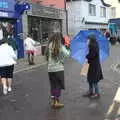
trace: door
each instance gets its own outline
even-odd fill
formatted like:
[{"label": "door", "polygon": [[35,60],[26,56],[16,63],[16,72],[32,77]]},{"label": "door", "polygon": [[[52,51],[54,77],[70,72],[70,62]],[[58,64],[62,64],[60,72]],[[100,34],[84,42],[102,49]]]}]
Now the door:
[{"label": "door", "polygon": [[9,19],[2,19],[1,17],[0,22],[1,35],[0,35],[2,39],[5,38],[3,39],[7,39],[10,34],[13,34],[14,36],[15,30],[15,20]]}]

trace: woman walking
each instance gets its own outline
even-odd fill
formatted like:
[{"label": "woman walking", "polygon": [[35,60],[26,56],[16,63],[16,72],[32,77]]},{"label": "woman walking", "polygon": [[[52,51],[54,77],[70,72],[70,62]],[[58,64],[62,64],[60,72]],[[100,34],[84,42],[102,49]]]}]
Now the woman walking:
[{"label": "woman walking", "polygon": [[48,62],[48,71],[50,83],[51,89],[51,104],[52,106],[57,108],[62,107],[65,105],[61,104],[59,100],[60,100],[61,92],[62,89],[65,89],[64,78],[64,71],[63,58],[64,60],[67,56],[68,57],[70,52],[65,48],[64,44],[64,40],[62,35],[60,34],[62,33],[55,33],[51,38],[48,44],[47,52],[46,55]]},{"label": "woman walking", "polygon": [[3,39],[0,45],[0,74],[3,87],[3,94],[6,95],[7,93],[12,91],[12,80],[13,76],[14,64],[16,64],[16,61],[15,61],[17,58],[15,53],[12,47],[7,44]]},{"label": "woman walking", "polygon": [[99,89],[98,82],[103,79],[102,69],[101,68],[100,61],[99,50],[99,46],[96,40],[95,36],[91,35],[88,40],[89,42],[88,41],[89,47],[89,52],[87,56],[86,57],[88,61],[89,67],[88,71],[87,78],[89,85],[89,89],[88,93],[87,93],[84,95],[85,97],[98,98],[100,97],[100,93]]},{"label": "woman walking", "polygon": [[24,41],[25,51],[28,56],[28,61],[29,65],[34,65],[35,63],[34,62],[34,58],[35,46],[36,42],[29,36],[31,35],[27,35],[26,39]]}]

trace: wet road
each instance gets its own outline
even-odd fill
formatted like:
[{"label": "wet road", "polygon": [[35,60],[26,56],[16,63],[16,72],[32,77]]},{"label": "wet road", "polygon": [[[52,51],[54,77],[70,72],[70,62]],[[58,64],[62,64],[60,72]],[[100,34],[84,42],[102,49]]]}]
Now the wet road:
[{"label": "wet road", "polygon": [[111,51],[111,56],[104,64],[103,62],[103,67],[104,75],[105,79],[101,81],[100,85],[101,89],[101,99],[97,100],[92,100],[85,98],[82,97],[82,94],[86,91],[88,86],[87,87],[86,79],[80,76],[80,65],[77,63],[73,61],[68,61],[70,62],[65,63],[65,75],[66,89],[63,93],[61,100],[65,105],[66,106],[62,109],[58,110],[51,109],[49,105],[49,83],[46,66],[42,66],[42,67],[20,73],[15,74],[13,86],[13,92],[9,94],[7,95],[9,96],[3,96],[1,93],[0,100],[0,119],[3,120],[103,120],[106,113],[109,107],[116,92],[117,87],[119,86],[120,81],[120,75],[112,70],[111,65],[116,63],[116,61],[120,60],[118,56],[120,48],[118,47],[113,47]]}]

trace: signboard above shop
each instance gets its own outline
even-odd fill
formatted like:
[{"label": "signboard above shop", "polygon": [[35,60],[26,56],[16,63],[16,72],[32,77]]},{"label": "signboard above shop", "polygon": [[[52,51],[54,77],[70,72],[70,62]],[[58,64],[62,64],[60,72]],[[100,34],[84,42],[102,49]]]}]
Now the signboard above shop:
[{"label": "signboard above shop", "polygon": [[0,8],[4,9],[8,9],[8,2],[2,2],[4,1],[1,2],[0,0]]},{"label": "signboard above shop", "polygon": [[14,12],[14,10],[15,0],[0,0],[0,11],[7,11]]}]

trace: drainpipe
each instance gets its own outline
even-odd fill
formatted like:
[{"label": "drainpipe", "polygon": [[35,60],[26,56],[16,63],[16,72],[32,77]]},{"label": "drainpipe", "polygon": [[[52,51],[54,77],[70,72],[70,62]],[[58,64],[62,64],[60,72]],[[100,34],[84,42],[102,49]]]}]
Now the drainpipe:
[{"label": "drainpipe", "polygon": [[66,6],[66,0],[64,0],[65,9],[66,17],[66,32],[68,35],[68,12]]}]

